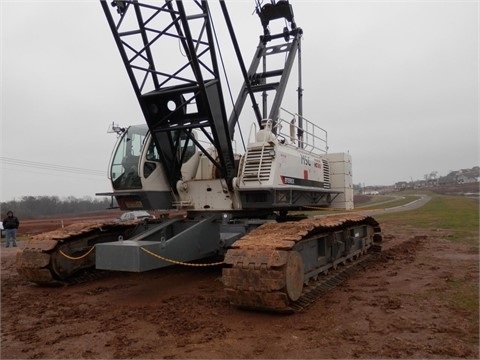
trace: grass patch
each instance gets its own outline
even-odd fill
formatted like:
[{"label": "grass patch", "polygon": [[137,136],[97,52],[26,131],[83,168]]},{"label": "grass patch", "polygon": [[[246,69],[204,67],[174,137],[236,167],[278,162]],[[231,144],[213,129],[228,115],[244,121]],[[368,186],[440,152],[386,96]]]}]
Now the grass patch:
[{"label": "grass patch", "polygon": [[448,278],[445,283],[445,287],[440,290],[438,288],[434,289],[430,289],[425,292],[420,292],[411,295],[418,300],[431,302],[433,298],[438,304],[438,302],[459,314],[463,318],[467,320],[469,324],[465,330],[468,332],[469,336],[463,338],[464,341],[471,343],[478,343],[479,310],[479,299],[478,292],[479,288],[477,280],[462,278]]},{"label": "grass patch", "polygon": [[378,221],[387,220],[393,224],[403,225],[407,224],[415,227],[429,229],[444,229],[451,230],[452,235],[448,239],[452,241],[465,243],[478,246],[479,240],[479,209],[478,202],[462,196],[449,196],[445,195],[431,194],[432,198],[429,202],[422,207],[415,210],[402,212],[374,215]]},{"label": "grass patch", "polygon": [[473,336],[464,339],[472,343],[478,343],[479,308],[478,284],[472,286],[472,281],[461,279],[447,279],[447,289],[441,293],[430,294],[430,296],[434,296],[438,297],[452,309],[460,314],[465,318],[469,320],[470,326],[469,334]]},{"label": "grass patch", "polygon": [[450,305],[457,310],[470,314],[473,314],[472,318],[478,320],[479,307],[478,286],[472,287],[471,281],[467,281],[462,279],[449,279],[448,281],[449,291],[446,292],[446,297]]}]

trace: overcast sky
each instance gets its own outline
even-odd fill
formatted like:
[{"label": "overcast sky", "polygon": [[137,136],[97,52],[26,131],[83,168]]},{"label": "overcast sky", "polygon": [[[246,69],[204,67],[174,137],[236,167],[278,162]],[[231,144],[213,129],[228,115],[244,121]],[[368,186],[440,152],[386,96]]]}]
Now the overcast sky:
[{"label": "overcast sky", "polygon": [[[479,1],[351,1],[291,0],[297,25],[303,28],[304,116],[328,131],[329,152],[349,152],[353,158],[354,184],[378,185],[418,179],[433,171],[445,176],[449,171],[479,165],[478,91],[479,87]],[[117,136],[106,132],[113,121],[123,125],[144,123],[143,118],[99,2],[71,0],[55,1],[1,0],[1,202],[28,195],[89,196],[111,190],[107,175],[107,166]],[[227,1],[246,62],[250,62],[261,28],[258,17],[253,14],[254,0]],[[233,74],[235,84],[240,85],[242,80],[238,71]]]}]

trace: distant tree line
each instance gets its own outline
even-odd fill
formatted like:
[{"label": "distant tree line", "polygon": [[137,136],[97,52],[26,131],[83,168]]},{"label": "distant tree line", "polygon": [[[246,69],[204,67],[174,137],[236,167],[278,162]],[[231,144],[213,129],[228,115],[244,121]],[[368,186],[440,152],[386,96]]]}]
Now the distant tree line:
[{"label": "distant tree line", "polygon": [[60,199],[58,196],[25,196],[20,199],[6,202],[0,202],[1,213],[2,217],[5,216],[7,211],[12,210],[15,215],[24,218],[39,218],[51,216],[55,216],[65,214],[75,214],[92,212],[105,210],[111,206],[111,202],[110,198],[95,198],[90,197],[76,198],[72,196]]}]

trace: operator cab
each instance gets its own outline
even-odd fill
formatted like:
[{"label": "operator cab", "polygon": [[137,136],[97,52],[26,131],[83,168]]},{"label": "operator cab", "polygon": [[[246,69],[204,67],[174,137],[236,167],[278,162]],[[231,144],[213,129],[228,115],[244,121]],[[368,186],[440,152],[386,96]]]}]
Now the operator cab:
[{"label": "operator cab", "polygon": [[[129,126],[121,133],[111,158],[109,175],[114,193],[102,194],[97,195],[114,195],[121,210],[160,209],[170,209],[172,205],[172,192],[166,175],[161,163],[160,155],[146,124]],[[182,159],[182,173],[185,179],[192,178],[198,165],[198,152],[194,143],[190,141],[187,145],[184,154],[182,150],[186,140],[181,139],[181,146],[177,154],[178,160]]]},{"label": "operator cab", "polygon": [[160,157],[148,131],[147,125],[134,125],[121,132],[114,151],[111,158],[109,169],[109,177],[112,183],[113,193],[97,195],[114,195],[119,206],[123,210],[140,210],[167,209],[171,207],[172,197],[171,192],[160,162]]},{"label": "operator cab", "polygon": [[[112,185],[114,190],[121,190],[142,189],[142,184],[139,172],[139,164],[148,129],[145,125],[137,125],[131,126],[127,129],[119,140],[111,163],[110,174]],[[154,147],[150,146],[147,152],[147,159],[154,162],[159,160],[158,156]],[[153,168],[155,168],[155,163],[153,163]]]}]

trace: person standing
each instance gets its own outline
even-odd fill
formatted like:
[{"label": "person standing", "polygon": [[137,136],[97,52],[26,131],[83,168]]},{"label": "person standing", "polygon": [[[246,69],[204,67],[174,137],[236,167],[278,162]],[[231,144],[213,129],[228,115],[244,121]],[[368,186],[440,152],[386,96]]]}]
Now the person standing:
[{"label": "person standing", "polygon": [[7,213],[7,217],[3,220],[3,225],[5,233],[6,239],[6,247],[8,248],[10,245],[10,239],[12,242],[12,246],[15,247],[17,246],[16,241],[16,233],[19,226],[19,222],[18,218],[14,216],[12,211],[8,211]]}]

